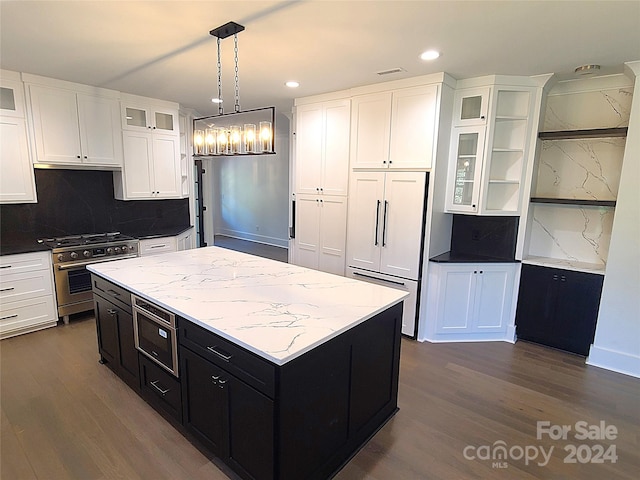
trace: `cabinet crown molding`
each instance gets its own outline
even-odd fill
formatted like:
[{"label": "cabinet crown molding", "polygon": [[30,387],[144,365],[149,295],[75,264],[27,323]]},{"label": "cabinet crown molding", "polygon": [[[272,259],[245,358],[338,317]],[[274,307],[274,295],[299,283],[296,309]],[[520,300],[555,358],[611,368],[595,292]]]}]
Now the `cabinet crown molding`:
[{"label": "cabinet crown molding", "polygon": [[120,99],[120,91],[111,90],[99,87],[71,82],[22,72],[20,77],[25,84],[35,84],[45,86],[58,88],[72,91],[79,93],[115,99]]}]

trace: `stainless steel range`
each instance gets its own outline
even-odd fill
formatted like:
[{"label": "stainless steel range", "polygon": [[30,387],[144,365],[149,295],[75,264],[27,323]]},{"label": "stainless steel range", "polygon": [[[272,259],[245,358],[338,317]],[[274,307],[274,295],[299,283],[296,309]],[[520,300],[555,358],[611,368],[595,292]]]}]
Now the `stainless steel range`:
[{"label": "stainless steel range", "polygon": [[93,302],[91,276],[86,266],[90,264],[128,258],[137,257],[139,253],[138,239],[123,235],[119,232],[101,234],[89,234],[37,240],[52,248],[54,276],[58,308],[58,316],[63,318],[65,324],[69,323],[69,315],[93,309]]}]

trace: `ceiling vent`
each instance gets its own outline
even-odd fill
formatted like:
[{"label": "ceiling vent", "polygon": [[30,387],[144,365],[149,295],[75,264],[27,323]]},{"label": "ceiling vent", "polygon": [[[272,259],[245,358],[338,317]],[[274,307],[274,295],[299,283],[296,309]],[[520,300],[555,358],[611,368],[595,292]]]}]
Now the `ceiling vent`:
[{"label": "ceiling vent", "polygon": [[405,70],[399,67],[395,67],[397,68],[394,68],[386,70],[375,72],[378,74],[376,75],[382,76],[404,72]]}]

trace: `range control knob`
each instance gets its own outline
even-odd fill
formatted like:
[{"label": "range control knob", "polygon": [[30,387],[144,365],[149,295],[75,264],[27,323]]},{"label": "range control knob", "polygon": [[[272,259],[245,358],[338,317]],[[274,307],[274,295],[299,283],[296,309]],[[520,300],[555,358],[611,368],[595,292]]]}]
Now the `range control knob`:
[{"label": "range control knob", "polygon": [[86,249],[83,253],[84,257],[88,258],[91,257],[91,252],[87,250]]},{"label": "range control knob", "polygon": [[58,262],[59,261],[63,261],[64,259],[64,255],[60,253],[60,254],[57,255]]},{"label": "range control knob", "polygon": [[107,254],[111,255],[113,252],[113,248],[109,247],[109,249],[108,247],[106,251],[107,253]]},{"label": "range control knob", "polygon": [[120,247],[115,247],[114,250],[116,254],[119,254],[120,252]]},{"label": "range control knob", "polygon": [[123,245],[121,248],[123,253],[126,253],[128,249],[128,246],[127,245]]},{"label": "range control knob", "polygon": [[78,257],[78,253],[76,252],[71,252],[70,257],[73,259],[77,259]]}]

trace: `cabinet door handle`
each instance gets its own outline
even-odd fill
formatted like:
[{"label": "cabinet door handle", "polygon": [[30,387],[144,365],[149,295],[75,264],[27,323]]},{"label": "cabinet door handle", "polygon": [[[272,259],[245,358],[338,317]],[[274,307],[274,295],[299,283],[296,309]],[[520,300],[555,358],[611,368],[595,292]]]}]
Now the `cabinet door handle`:
[{"label": "cabinet door handle", "polygon": [[107,312],[108,313],[112,315],[116,315],[118,312],[117,310],[113,309],[108,309]]},{"label": "cabinet door handle", "polygon": [[11,291],[15,289],[15,287],[10,287],[8,288],[0,289],[0,293],[1,292]]},{"label": "cabinet door handle", "polygon": [[166,247],[166,244],[155,244],[157,245],[152,245],[149,247],[150,249],[157,248],[161,248]]},{"label": "cabinet door handle", "polygon": [[171,390],[169,389],[162,389],[162,388],[158,386],[159,380],[155,380],[157,381],[151,381],[150,384],[152,386],[163,396],[164,396]]},{"label": "cabinet door handle", "polygon": [[205,347],[211,352],[215,354],[225,361],[228,362],[232,359],[232,355],[226,355],[216,350],[216,347],[209,346]]},{"label": "cabinet door handle", "polygon": [[375,233],[374,245],[377,246],[379,242],[378,241],[379,221],[379,213],[381,201],[377,200],[376,212],[376,216]]},{"label": "cabinet door handle", "polygon": [[107,290],[107,291],[111,296],[115,297],[119,297],[120,295],[119,293],[111,289]]},{"label": "cabinet door handle", "polygon": [[401,286],[405,286],[404,282],[395,281],[377,277],[364,274],[356,272],[353,272],[354,275],[379,281],[381,281]]},{"label": "cabinet door handle", "polygon": [[4,320],[13,318],[17,318],[18,316],[18,314],[14,314],[12,315],[1,317],[0,316],[0,320]]},{"label": "cabinet door handle", "polygon": [[10,268],[13,266],[11,265],[2,265],[1,267],[0,265],[0,269],[5,269]]},{"label": "cabinet door handle", "polygon": [[382,246],[385,247],[386,245],[386,237],[387,217],[387,211],[389,203],[386,199],[384,202],[383,223],[382,242]]}]

